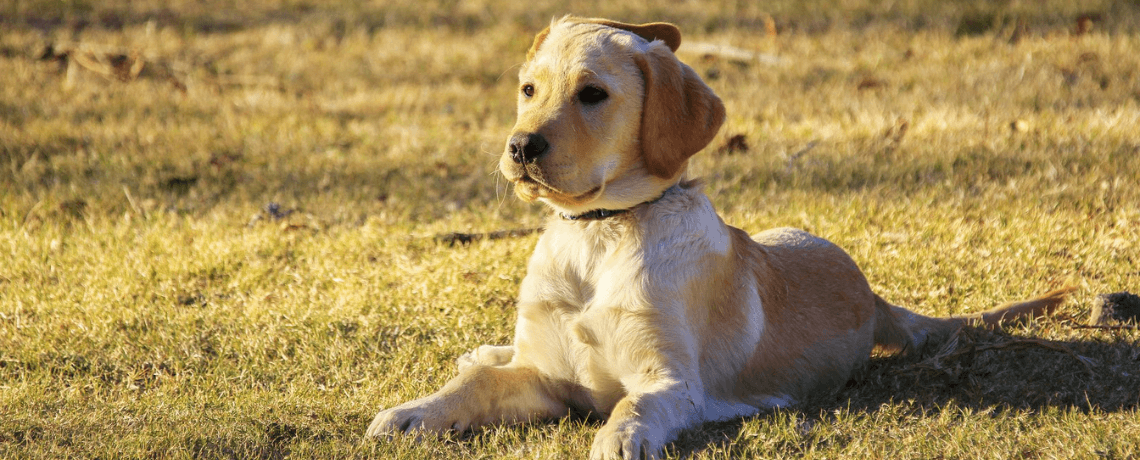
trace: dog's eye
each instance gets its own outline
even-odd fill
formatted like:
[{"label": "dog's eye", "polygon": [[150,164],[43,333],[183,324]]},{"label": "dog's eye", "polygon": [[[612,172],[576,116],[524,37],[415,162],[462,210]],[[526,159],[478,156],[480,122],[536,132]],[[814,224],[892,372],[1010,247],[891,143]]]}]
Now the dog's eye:
[{"label": "dog's eye", "polygon": [[522,87],[522,93],[527,97],[533,97],[535,88],[532,84],[527,84]]},{"label": "dog's eye", "polygon": [[608,93],[599,88],[591,86],[587,86],[578,93],[577,97],[583,104],[592,105],[599,103],[608,98]]}]

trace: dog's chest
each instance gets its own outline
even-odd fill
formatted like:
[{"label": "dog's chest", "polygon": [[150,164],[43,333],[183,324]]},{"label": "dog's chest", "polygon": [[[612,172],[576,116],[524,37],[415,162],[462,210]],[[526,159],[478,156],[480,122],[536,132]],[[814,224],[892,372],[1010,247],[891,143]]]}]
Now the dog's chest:
[{"label": "dog's chest", "polygon": [[583,389],[585,406],[606,413],[624,394],[632,376],[667,367],[697,369],[702,342],[696,338],[704,326],[694,328],[691,324],[705,324],[708,295],[693,296],[694,288],[712,275],[709,270],[730,251],[727,231],[706,198],[696,192],[683,191],[665,198],[634,218],[587,224],[552,221],[537,245],[521,288],[519,318],[516,330],[516,347],[525,360],[539,366],[543,373],[569,381]]},{"label": "dog's chest", "polygon": [[627,334],[630,328],[641,329],[652,325],[631,311],[650,307],[644,298],[644,255],[636,240],[606,228],[594,228],[571,239],[564,234],[546,235],[536,249],[522,287],[516,346],[547,374],[561,377],[581,387],[584,392],[580,402],[591,409],[606,411],[624,394],[619,377],[633,370],[624,350],[638,348],[639,344],[629,342]]},{"label": "dog's chest", "polygon": [[[593,232],[579,232],[572,239],[565,233],[547,234],[537,247],[522,287],[519,322],[516,333],[516,347],[545,373],[571,382],[582,390],[577,400],[580,405],[602,413],[608,412],[627,391],[630,378],[652,369],[667,367],[692,354],[677,353],[677,349],[694,350],[693,331],[687,328],[685,303],[672,293],[677,286],[674,276],[690,278],[678,269],[675,260],[685,258],[692,245],[678,247],[650,238],[643,233],[606,232],[604,227]],[[700,253],[708,250],[702,243]]]}]

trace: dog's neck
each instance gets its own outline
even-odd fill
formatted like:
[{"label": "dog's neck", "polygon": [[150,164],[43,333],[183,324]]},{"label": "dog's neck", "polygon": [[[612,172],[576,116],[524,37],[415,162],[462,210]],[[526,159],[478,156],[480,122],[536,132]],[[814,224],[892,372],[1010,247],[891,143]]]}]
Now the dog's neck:
[{"label": "dog's neck", "polygon": [[638,204],[630,208],[618,209],[595,209],[577,214],[570,214],[563,212],[557,213],[563,220],[574,221],[585,221],[583,222],[605,220],[609,218],[627,213],[635,207],[649,205],[658,201],[669,193],[673,193],[680,189],[681,184],[676,184],[666,189],[662,194],[655,198]]}]

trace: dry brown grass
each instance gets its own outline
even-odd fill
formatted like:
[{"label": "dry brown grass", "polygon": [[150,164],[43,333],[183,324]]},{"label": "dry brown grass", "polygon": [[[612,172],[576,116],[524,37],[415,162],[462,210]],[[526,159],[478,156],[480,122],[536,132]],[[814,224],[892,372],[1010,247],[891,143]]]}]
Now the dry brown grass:
[{"label": "dry brown grass", "polygon": [[752,62],[681,51],[726,102],[730,116],[720,136],[692,164],[727,221],[750,231],[784,225],[803,227],[847,247],[884,298],[934,315],[973,311],[1070,283],[1081,287],[1061,316],[999,332],[966,330],[953,346],[916,361],[882,356],[844,391],[809,407],[689,430],[672,448],[702,458],[777,457],[846,458],[1127,458],[1139,450],[1140,355],[1136,329],[1078,329],[1098,293],[1140,289],[1140,134],[1140,8],[1133,2],[843,1],[741,3],[544,2],[176,2],[17,2],[0,8],[0,457],[431,458],[446,456],[565,458],[584,456],[597,422],[578,420],[487,430],[462,440],[366,442],[360,436],[375,410],[435,389],[453,374],[455,356],[479,344],[510,341],[515,294],[534,236],[487,240],[451,247],[430,236],[539,226],[547,212],[515,201],[493,168],[514,115],[514,72],[531,38],[552,17],[568,12],[635,21],[667,20],[680,24],[687,42],[729,46],[767,56]]}]

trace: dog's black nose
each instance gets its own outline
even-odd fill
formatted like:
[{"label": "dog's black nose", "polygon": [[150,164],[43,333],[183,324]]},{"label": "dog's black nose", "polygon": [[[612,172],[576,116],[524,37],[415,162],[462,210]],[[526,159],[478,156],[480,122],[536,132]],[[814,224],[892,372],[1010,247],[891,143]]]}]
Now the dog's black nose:
[{"label": "dog's black nose", "polygon": [[514,135],[510,138],[508,146],[511,159],[515,162],[521,164],[532,162],[548,150],[549,144],[542,135],[534,133],[519,133]]}]

